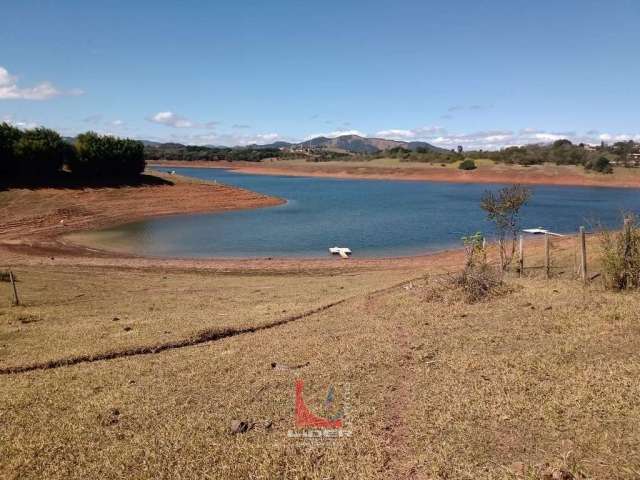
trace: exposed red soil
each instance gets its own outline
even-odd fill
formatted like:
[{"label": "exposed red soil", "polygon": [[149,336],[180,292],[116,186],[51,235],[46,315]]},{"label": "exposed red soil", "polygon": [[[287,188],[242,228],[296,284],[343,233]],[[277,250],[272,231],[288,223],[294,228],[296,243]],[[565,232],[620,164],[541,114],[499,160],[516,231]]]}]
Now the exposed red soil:
[{"label": "exposed red soil", "polygon": [[256,174],[319,177],[373,179],[446,182],[451,183],[473,183],[492,184],[499,183],[539,185],[590,186],[605,187],[640,188],[640,171],[632,169],[617,169],[615,174],[609,175],[587,172],[575,167],[548,165],[526,167],[504,165],[484,166],[472,171],[465,171],[449,167],[434,166],[427,164],[416,167],[393,167],[350,165],[346,162],[327,162],[302,164],[294,163],[284,165],[283,161],[273,164],[266,162],[189,162],[159,161],[152,164],[165,167],[228,168],[238,172]]}]

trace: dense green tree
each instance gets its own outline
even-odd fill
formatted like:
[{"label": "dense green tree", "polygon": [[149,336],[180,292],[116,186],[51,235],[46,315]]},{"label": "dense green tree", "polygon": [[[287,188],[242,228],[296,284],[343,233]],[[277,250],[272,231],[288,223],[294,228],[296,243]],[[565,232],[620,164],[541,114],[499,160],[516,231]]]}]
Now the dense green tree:
[{"label": "dense green tree", "polygon": [[140,175],[145,168],[144,147],[142,143],[134,140],[99,135],[94,132],[87,132],[78,136],[75,141],[76,155],[69,159],[68,165],[70,170],[75,174],[85,177],[100,179],[122,178]]},{"label": "dense green tree", "polygon": [[58,133],[49,129],[40,127],[23,132],[14,147],[13,173],[17,176],[23,178],[36,179],[39,181],[45,181],[53,178],[57,176],[63,165],[67,149],[64,141]]},{"label": "dense green tree", "polygon": [[596,159],[589,162],[585,164],[585,169],[595,171],[601,173],[612,173],[613,169],[610,162],[608,158],[604,156],[601,156]]},{"label": "dense green tree", "polygon": [[22,135],[22,132],[18,129],[5,122],[0,123],[0,179],[5,179],[11,177],[15,169],[15,145]]},{"label": "dense green tree", "polygon": [[477,168],[477,167],[473,159],[465,159],[459,164],[458,168],[462,170],[473,170]]},{"label": "dense green tree", "polygon": [[145,147],[144,152],[146,160],[164,160],[187,161],[251,161],[258,162],[267,158],[285,157],[292,154],[287,153],[275,148],[269,148],[253,146],[238,148],[197,146],[187,146],[179,144],[169,143]]}]

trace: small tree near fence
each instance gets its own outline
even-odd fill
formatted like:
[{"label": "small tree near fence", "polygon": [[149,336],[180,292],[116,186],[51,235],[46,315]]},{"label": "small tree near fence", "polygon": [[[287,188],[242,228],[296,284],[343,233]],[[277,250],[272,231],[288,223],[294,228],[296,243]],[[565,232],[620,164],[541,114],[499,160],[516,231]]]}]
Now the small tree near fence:
[{"label": "small tree near fence", "polygon": [[468,267],[475,267],[481,260],[484,264],[486,260],[486,254],[484,246],[485,242],[484,235],[480,232],[476,232],[475,234],[461,237],[464,247],[466,260],[465,265]]},{"label": "small tree near fence", "polygon": [[493,223],[497,234],[499,247],[501,269],[505,271],[512,261],[515,253],[518,233],[521,227],[520,224],[521,220],[520,215],[521,208],[528,202],[532,195],[531,189],[520,185],[513,185],[501,189],[496,192],[492,191],[486,191],[483,195],[481,201],[481,207],[487,214],[487,219]]},{"label": "small tree near fence", "polygon": [[500,271],[490,265],[486,260],[486,253],[484,245],[484,238],[481,232],[476,233],[462,238],[465,249],[466,259],[465,268],[458,274],[454,278],[454,285],[462,288],[467,302],[472,303],[480,301],[496,292],[498,288],[502,285],[502,276]]}]

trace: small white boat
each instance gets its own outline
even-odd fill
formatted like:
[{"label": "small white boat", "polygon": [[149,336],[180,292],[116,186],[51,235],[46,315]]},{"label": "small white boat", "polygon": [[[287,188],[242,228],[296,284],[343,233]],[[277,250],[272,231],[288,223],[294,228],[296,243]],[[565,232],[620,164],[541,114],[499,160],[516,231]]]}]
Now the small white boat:
[{"label": "small white boat", "polygon": [[552,232],[541,227],[536,228],[524,229],[522,231],[526,233],[528,233],[536,235],[542,235],[547,234],[552,236],[563,237],[564,235]]},{"label": "small white boat", "polygon": [[348,248],[344,247],[340,247],[334,246],[336,247],[330,247],[329,250],[330,253],[339,255],[343,258],[349,258],[349,255],[353,252]]}]

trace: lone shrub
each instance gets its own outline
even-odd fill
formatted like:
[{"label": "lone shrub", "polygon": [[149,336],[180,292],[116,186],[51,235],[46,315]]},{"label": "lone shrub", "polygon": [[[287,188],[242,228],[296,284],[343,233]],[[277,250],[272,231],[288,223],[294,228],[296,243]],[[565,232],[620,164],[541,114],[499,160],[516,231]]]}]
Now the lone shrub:
[{"label": "lone shrub", "polygon": [[476,164],[475,164],[474,160],[470,159],[465,159],[459,164],[458,168],[462,170],[473,170],[477,168]]},{"label": "lone shrub", "polygon": [[486,190],[481,199],[481,207],[487,214],[487,219],[493,223],[498,238],[501,266],[504,271],[511,262],[515,253],[517,235],[520,229],[520,210],[528,201],[531,197],[532,193],[530,189],[520,185],[514,185],[500,189],[496,192]]},{"label": "lone shrub", "polygon": [[501,275],[498,269],[484,262],[476,265],[467,265],[462,272],[457,275],[454,279],[454,283],[462,289],[465,295],[465,300],[469,303],[476,303],[490,296],[498,290],[503,284]]},{"label": "lone shrub", "polygon": [[600,236],[600,240],[602,251],[602,264],[604,281],[607,288],[618,290],[634,288],[640,288],[640,229],[635,216],[627,216],[622,231],[614,232],[603,230]]},{"label": "lone shrub", "polygon": [[465,250],[466,261],[465,266],[462,272],[455,276],[453,282],[455,286],[462,288],[467,302],[474,303],[482,300],[494,293],[503,283],[500,271],[488,264],[486,255],[484,237],[480,231],[476,233],[462,238]]},{"label": "lone shrub", "polygon": [[613,169],[609,160],[606,157],[602,156],[585,164],[585,169],[607,174],[613,173]]}]

